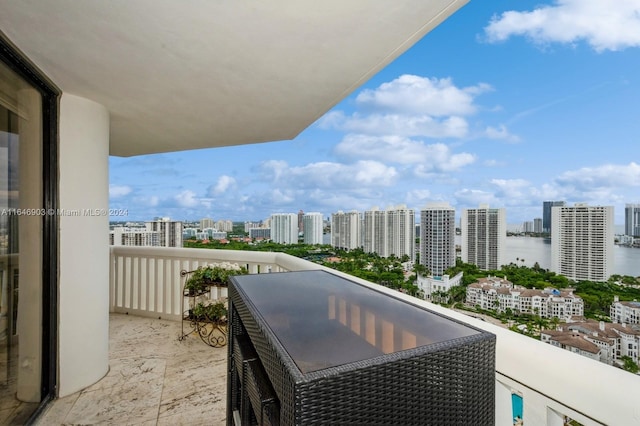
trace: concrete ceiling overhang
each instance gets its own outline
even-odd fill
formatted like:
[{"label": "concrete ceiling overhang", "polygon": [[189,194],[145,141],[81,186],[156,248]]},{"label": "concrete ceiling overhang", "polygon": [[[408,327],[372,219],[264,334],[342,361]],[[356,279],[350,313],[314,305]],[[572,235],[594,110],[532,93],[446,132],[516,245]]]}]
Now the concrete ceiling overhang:
[{"label": "concrete ceiling overhang", "polygon": [[64,92],[90,99],[107,107],[111,118],[110,154],[124,156],[292,139],[469,0],[273,0],[267,1],[177,0],[0,0],[0,31]]}]

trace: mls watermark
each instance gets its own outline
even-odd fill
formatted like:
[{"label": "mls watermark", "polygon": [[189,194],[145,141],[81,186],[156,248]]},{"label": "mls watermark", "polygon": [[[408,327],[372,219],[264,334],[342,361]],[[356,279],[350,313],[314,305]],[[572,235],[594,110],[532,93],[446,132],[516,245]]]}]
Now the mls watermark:
[{"label": "mls watermark", "polygon": [[89,208],[83,209],[61,209],[27,208],[23,209],[19,208],[2,208],[0,211],[0,216],[53,216],[76,217],[109,216],[109,217],[128,216],[128,209],[101,209],[103,208],[93,209]]}]

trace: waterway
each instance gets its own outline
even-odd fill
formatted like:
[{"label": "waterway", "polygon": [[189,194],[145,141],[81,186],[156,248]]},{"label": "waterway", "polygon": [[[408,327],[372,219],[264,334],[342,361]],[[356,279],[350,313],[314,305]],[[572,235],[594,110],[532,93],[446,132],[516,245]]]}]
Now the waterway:
[{"label": "waterway", "polygon": [[[549,238],[524,237],[507,237],[506,244],[506,250],[507,256],[505,260],[507,263],[511,262],[526,266],[531,267],[537,262],[539,266],[545,269],[551,269],[551,243]],[[614,263],[613,274],[626,275],[636,277],[640,276],[640,248],[634,248],[616,245],[614,248]],[[324,244],[330,244],[330,234],[324,234]],[[460,246],[460,235],[456,236],[456,244]],[[516,261],[518,259],[524,259],[524,263],[520,260]]]}]

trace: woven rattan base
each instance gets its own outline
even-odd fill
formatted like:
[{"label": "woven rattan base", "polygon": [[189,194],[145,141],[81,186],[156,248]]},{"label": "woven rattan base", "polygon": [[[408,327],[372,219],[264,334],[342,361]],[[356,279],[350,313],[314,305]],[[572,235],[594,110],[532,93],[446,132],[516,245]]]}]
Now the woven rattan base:
[{"label": "woven rattan base", "polygon": [[[420,308],[414,312],[417,307],[366,287],[364,293],[342,293],[352,286],[360,285],[321,271],[302,272],[233,277],[230,284],[229,413],[241,409],[243,398],[237,393],[252,390],[252,414],[243,409],[242,424],[322,425],[493,425],[495,413],[495,336]],[[316,279],[321,290],[317,293],[302,292],[275,297],[282,289],[276,280],[293,280],[300,286],[307,285],[310,291]],[[289,307],[297,298],[312,297],[312,301],[300,299],[301,304],[317,303],[322,307],[316,311],[312,306],[300,312]],[[302,334],[313,338],[301,343],[295,328],[303,324]],[[422,324],[413,326],[422,316],[438,330]],[[335,288],[330,285],[335,279],[340,280]],[[228,416],[229,426],[233,424],[232,416]],[[351,360],[354,355],[363,359]],[[399,309],[397,317],[392,309]]]}]

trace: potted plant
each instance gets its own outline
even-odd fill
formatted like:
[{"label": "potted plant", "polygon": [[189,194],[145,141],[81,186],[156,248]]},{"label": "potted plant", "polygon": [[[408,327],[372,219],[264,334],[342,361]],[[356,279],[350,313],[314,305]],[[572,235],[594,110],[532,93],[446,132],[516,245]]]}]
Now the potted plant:
[{"label": "potted plant", "polygon": [[234,264],[225,262],[223,263],[215,263],[200,267],[191,273],[184,286],[185,291],[185,295],[194,296],[201,295],[208,291],[211,286],[227,286],[229,276],[236,275],[248,274],[247,268]]},{"label": "potted plant", "polygon": [[217,323],[225,321],[227,316],[227,312],[226,302],[222,300],[216,300],[214,301],[210,300],[206,302],[200,302],[195,305],[192,311],[193,319],[199,321],[208,321]]}]

